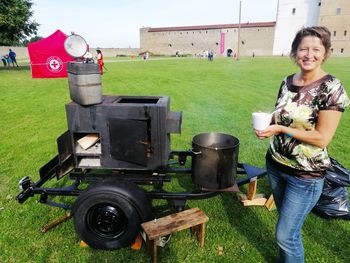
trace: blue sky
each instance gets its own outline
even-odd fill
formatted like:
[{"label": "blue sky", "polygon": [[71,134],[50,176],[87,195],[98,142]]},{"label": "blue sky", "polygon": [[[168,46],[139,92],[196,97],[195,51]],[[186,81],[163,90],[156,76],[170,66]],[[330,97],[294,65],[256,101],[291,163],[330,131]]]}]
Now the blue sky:
[{"label": "blue sky", "polygon": [[[139,28],[143,27],[157,27],[203,25],[216,24],[238,23],[239,19],[239,0],[177,0],[173,1],[165,0],[103,0],[96,1],[82,0],[31,0],[34,4],[32,8],[34,12],[33,19],[40,24],[38,35],[46,37],[58,29],[69,35],[72,32],[83,36],[91,47],[113,47],[118,48],[135,47],[139,47]],[[268,22],[276,20],[277,0],[241,0],[242,4],[242,22]]]}]

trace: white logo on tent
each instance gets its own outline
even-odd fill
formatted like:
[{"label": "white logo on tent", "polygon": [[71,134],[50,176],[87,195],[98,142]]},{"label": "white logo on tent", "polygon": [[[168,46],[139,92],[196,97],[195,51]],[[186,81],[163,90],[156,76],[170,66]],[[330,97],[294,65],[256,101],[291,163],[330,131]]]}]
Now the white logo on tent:
[{"label": "white logo on tent", "polygon": [[48,58],[46,62],[47,66],[47,67],[51,72],[56,73],[60,72],[61,71],[63,67],[63,63],[61,59],[59,57],[55,56],[52,56]]}]

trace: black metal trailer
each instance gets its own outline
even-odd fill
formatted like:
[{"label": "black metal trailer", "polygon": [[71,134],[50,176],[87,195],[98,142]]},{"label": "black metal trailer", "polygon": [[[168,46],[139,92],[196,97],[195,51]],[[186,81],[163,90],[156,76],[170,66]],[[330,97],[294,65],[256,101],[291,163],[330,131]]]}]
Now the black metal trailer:
[{"label": "black metal trailer", "polygon": [[[40,179],[34,183],[28,176],[21,179],[19,184],[22,190],[16,198],[19,203],[24,203],[28,198],[38,195],[41,203],[70,210],[73,217],[76,231],[82,240],[94,248],[113,249],[127,246],[133,242],[140,229],[141,223],[153,219],[152,200],[157,199],[168,200],[177,211],[184,209],[187,200],[210,198],[235,185],[242,185],[265,175],[265,170],[246,164],[238,164],[238,151],[239,141],[232,136],[218,133],[210,133],[197,135],[192,142],[193,149],[188,151],[170,151],[170,133],[181,133],[182,112],[170,112],[170,98],[166,96],[104,96],[92,105],[82,105],[73,101],[66,105],[67,122],[68,130],[57,139],[58,154],[39,170]],[[168,192],[163,189],[164,184],[170,182],[173,176],[181,174],[192,177],[193,189],[187,192]],[[46,183],[55,178],[59,180],[70,178],[72,183],[61,187],[45,187]],[[76,197],[75,202],[57,202],[52,199],[57,196],[67,196]],[[92,138],[92,143],[87,146],[80,143],[87,138]],[[244,178],[236,181],[236,174],[245,174]],[[91,70],[92,65],[86,65],[93,74],[99,68]],[[191,158],[191,167],[185,163]],[[84,82],[82,88],[91,85]],[[74,96],[82,96],[77,91]]]},{"label": "black metal trailer", "polygon": [[[168,192],[163,189],[164,183],[170,182],[173,174],[188,176],[192,174],[192,168],[180,168],[185,165],[187,157],[192,156],[192,151],[175,151],[170,153],[171,165],[165,173],[152,173],[109,170],[73,169],[68,176],[72,180],[71,184],[63,187],[55,188],[44,187],[45,182],[55,178],[61,179],[59,172],[61,168],[57,156],[40,169],[40,179],[36,182],[32,182],[30,178],[26,177],[22,179],[20,184],[23,190],[16,198],[21,203],[25,202],[28,198],[38,194],[41,203],[70,210],[74,220],[75,229],[80,238],[93,247],[103,249],[116,249],[130,245],[134,240],[140,229],[140,223],[153,219],[151,200],[156,199],[169,200],[176,211],[184,209],[187,200],[203,199],[212,197],[223,192],[203,189],[197,186],[195,190],[187,192]],[[246,175],[235,183],[240,186],[262,177],[266,174],[265,170],[246,164],[238,163],[237,174]],[[73,205],[55,202],[51,199],[56,196],[70,196],[77,197]],[[140,185],[153,185],[153,190],[145,191]],[[79,187],[86,182],[87,186]],[[173,167],[176,163],[181,167]]]}]

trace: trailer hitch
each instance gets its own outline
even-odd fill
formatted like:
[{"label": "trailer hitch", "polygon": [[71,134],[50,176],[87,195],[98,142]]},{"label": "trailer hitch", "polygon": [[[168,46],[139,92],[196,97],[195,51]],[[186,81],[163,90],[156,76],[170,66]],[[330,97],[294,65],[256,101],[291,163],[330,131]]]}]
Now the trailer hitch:
[{"label": "trailer hitch", "polygon": [[16,200],[20,203],[24,203],[29,197],[33,197],[34,195],[33,189],[31,185],[30,187],[29,187],[16,196]]},{"label": "trailer hitch", "polygon": [[20,191],[21,189],[22,191],[28,189],[33,183],[29,177],[27,176],[24,177],[20,180],[18,184],[19,184]]}]

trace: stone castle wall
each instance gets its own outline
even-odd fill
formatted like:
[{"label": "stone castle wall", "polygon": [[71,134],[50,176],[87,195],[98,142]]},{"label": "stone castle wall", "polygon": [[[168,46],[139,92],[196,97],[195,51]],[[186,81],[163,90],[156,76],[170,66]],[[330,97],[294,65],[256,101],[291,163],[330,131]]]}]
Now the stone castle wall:
[{"label": "stone castle wall", "polygon": [[[207,51],[213,51],[216,56],[226,56],[228,50],[232,50],[232,56],[237,52],[238,42],[238,33],[239,29],[237,24],[230,25],[222,25],[222,29],[218,24],[215,29],[214,26],[208,26],[179,28],[175,30],[172,28],[149,28],[140,28],[140,50],[147,51],[157,55],[174,55],[178,52],[180,54],[186,54],[195,55],[202,54]],[[267,26],[245,26],[248,24],[242,24],[240,30],[240,40],[239,53],[243,56],[252,56],[252,54],[259,56],[268,56],[272,55],[272,50],[274,35],[274,24],[273,22]]]}]

